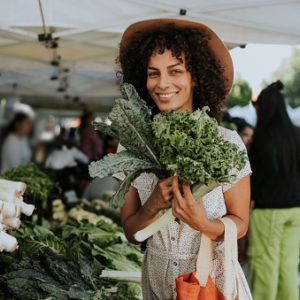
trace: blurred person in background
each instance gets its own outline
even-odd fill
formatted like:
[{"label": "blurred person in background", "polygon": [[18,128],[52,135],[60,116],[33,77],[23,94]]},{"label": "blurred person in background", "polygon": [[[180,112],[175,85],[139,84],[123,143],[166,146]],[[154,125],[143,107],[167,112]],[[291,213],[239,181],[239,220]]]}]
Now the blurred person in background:
[{"label": "blurred person in background", "polygon": [[105,144],[105,152],[104,150],[105,154],[113,153],[111,154],[113,154],[117,152],[117,149],[119,141],[117,138],[110,136],[106,136],[104,140],[105,141],[104,146]]},{"label": "blurred person in background", "polygon": [[239,134],[243,141],[248,151],[250,150],[250,145],[251,147],[252,140],[254,133],[254,128],[243,119],[241,118],[235,117],[231,119],[231,123],[232,121],[237,127],[238,134]]},{"label": "blurred person in background", "polygon": [[[118,190],[119,186],[118,181],[114,178],[111,176],[107,176],[103,178],[94,178],[85,189],[83,193],[82,198],[89,200],[100,199],[102,199],[103,195],[108,192],[111,193],[111,192],[115,192]],[[115,138],[111,136],[105,136],[104,139],[104,153],[107,154],[112,153],[116,153],[119,141]]]},{"label": "blurred person in background", "polygon": [[253,173],[251,179],[252,187],[252,198],[256,203],[250,217],[250,236],[248,252],[249,262],[249,278],[254,300],[299,300],[297,281],[298,274],[300,232],[300,130],[293,125],[287,113],[285,101],[281,92],[283,85],[279,80],[263,90],[254,104],[257,112],[257,124],[250,152],[250,160]]},{"label": "blurred person in background", "polygon": [[81,118],[81,124],[79,128],[79,133],[80,137],[79,148],[85,155],[89,157],[90,161],[96,161],[100,159],[103,155],[103,143],[98,133],[94,129],[92,125],[93,120],[94,121],[95,117],[93,113],[91,112],[85,112]]},{"label": "blurred person in background", "polygon": [[3,137],[3,144],[1,148],[1,175],[7,170],[17,167],[20,165],[24,165],[31,160],[32,152],[28,141],[28,137],[31,132],[33,125],[33,121],[32,117],[22,112],[17,112],[13,119],[4,132]]}]

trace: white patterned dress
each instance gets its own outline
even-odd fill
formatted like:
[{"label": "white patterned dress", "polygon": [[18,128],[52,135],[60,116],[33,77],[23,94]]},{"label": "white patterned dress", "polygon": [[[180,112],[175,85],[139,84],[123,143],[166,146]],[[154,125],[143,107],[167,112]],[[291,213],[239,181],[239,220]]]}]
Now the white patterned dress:
[{"label": "white patterned dress", "polygon": [[[196,259],[199,249],[201,238],[201,233],[193,229],[186,224],[180,225],[174,221],[148,239],[143,262],[142,273],[143,300],[163,300],[176,299],[175,278],[183,274],[195,271]],[[211,192],[203,197],[204,204],[208,218],[213,219],[217,219],[226,215],[226,208],[224,200],[223,193],[235,184],[228,184],[216,188]],[[152,173],[143,173],[131,184],[137,189],[142,205],[143,205],[149,197],[157,184],[158,178]],[[214,242],[214,257],[212,277],[219,290],[223,293],[224,277],[224,269],[223,265],[224,249],[223,242]],[[219,133],[227,140],[238,145],[241,150],[246,150],[244,145],[238,134],[234,131],[219,127]],[[242,170],[238,172],[236,182],[252,172],[248,160],[246,165]],[[113,177],[123,180],[125,177],[123,173],[118,173]],[[240,290],[239,300],[248,299],[245,295],[243,299],[243,291]],[[119,144],[118,152],[125,149]],[[239,279],[246,285],[244,277]]]}]

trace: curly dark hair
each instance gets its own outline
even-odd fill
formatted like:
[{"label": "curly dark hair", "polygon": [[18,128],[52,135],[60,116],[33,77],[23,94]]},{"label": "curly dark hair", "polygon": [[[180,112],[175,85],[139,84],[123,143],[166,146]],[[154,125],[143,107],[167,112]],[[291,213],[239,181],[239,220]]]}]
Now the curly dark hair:
[{"label": "curly dark hair", "polygon": [[192,80],[196,82],[193,94],[193,109],[201,108],[206,105],[210,107],[210,116],[216,118],[219,122],[221,115],[221,110],[223,101],[226,96],[225,78],[223,76],[223,69],[208,47],[209,35],[205,30],[183,28],[179,28],[171,23],[159,30],[141,34],[138,37],[131,39],[128,45],[115,60],[121,69],[117,74],[122,74],[122,81],[133,84],[139,94],[153,110],[153,114],[160,112],[148,92],[146,87],[147,79],[147,68],[150,57],[155,50],[162,54],[166,48],[172,51],[172,55],[178,59],[182,64],[182,53],[184,54],[186,67],[191,74]]}]

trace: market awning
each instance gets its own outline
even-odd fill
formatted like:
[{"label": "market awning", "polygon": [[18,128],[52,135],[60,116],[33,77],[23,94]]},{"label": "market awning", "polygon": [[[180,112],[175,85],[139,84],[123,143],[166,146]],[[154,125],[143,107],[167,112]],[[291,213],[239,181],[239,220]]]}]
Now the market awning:
[{"label": "market awning", "polygon": [[115,73],[114,59],[117,55],[118,44],[122,33],[129,24],[142,19],[165,17],[184,18],[202,22],[213,28],[223,39],[229,48],[249,43],[300,44],[300,1],[258,1],[238,0],[226,1],[214,0],[208,1],[200,0],[158,0],[154,1],[134,0],[123,1],[119,0],[104,1],[92,0],[81,1],[77,0],[41,0],[46,32],[52,36],[47,49],[44,42],[38,42],[38,34],[44,34],[41,13],[38,0],[12,0],[0,2],[0,96],[7,96],[13,94],[21,95],[25,102],[40,105],[65,106],[83,101],[98,106],[100,102],[103,109],[107,109],[118,94],[118,85]]}]

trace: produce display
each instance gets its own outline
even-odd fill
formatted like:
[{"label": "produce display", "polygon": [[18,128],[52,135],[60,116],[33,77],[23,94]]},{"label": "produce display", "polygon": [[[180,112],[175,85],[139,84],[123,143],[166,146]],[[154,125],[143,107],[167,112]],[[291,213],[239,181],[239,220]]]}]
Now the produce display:
[{"label": "produce display", "polygon": [[50,194],[56,186],[56,185],[45,173],[40,170],[38,166],[31,162],[29,162],[24,166],[20,166],[16,168],[6,171],[1,177],[1,178],[9,180],[24,182],[27,186],[26,193],[30,193],[40,200],[41,202],[45,202],[48,198]]},{"label": "produce display", "polygon": [[[138,282],[143,254],[139,247],[128,242],[123,233],[122,228],[101,220],[95,225],[90,223],[86,220],[80,222],[70,219],[64,224],[57,221],[47,222],[40,226],[28,221],[24,221],[19,229],[11,233],[19,242],[20,246],[18,250],[10,254],[0,255],[0,299],[50,299],[108,299],[139,299],[141,295],[141,286]],[[112,270],[122,272],[116,277]],[[1,298],[2,294],[6,297]]]},{"label": "produce display", "polygon": [[23,195],[27,186],[22,182],[15,182],[7,180],[0,179],[0,252],[5,251],[12,252],[18,247],[18,243],[16,238],[5,232],[8,230],[14,229],[18,229],[20,225],[20,217],[21,213],[26,214],[24,215],[29,216],[33,213],[34,207],[33,205],[27,204],[23,201]]},{"label": "produce display", "polygon": [[27,187],[23,197],[26,203],[34,204],[35,208],[35,219],[37,216],[37,222],[40,224],[43,217],[51,215],[51,198],[54,192],[59,191],[58,185],[52,181],[50,177],[42,171],[40,169],[37,165],[29,161],[25,166],[21,165],[13,169],[8,170],[1,175],[1,178],[8,180],[21,182],[25,183]]},{"label": "produce display", "polygon": [[[123,205],[125,196],[129,189],[132,182],[143,172],[152,172],[159,178],[165,178],[177,173],[180,180],[193,183],[191,189],[195,199],[199,199],[218,186],[227,183],[233,182],[236,177],[233,173],[234,169],[241,170],[246,164],[246,151],[240,151],[237,145],[226,141],[219,133],[217,121],[208,116],[209,107],[198,109],[192,113],[188,111],[177,111],[173,110],[155,115],[152,121],[151,113],[146,104],[139,96],[133,86],[125,83],[120,88],[125,99],[118,99],[109,115],[111,126],[104,123],[94,123],[95,128],[105,134],[117,137],[126,150],[113,154],[109,154],[99,161],[91,163],[89,170],[92,177],[103,177],[124,171],[126,176],[115,195],[111,199],[111,206],[117,208]],[[174,219],[171,208],[167,212],[143,230],[136,233],[135,237],[137,241],[144,241]]]}]

